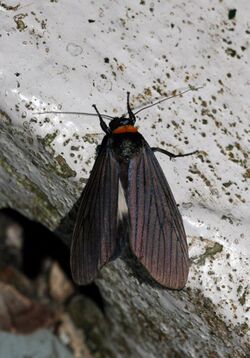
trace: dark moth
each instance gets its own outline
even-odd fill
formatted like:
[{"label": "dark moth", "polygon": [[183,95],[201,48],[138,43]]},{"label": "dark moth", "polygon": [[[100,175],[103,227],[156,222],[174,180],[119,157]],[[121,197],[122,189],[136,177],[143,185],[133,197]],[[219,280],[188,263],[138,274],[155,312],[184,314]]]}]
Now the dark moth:
[{"label": "dark moth", "polygon": [[182,218],[164,174],[153,152],[158,150],[171,157],[187,156],[195,152],[182,155],[175,155],[162,149],[151,148],[144,138],[135,127],[135,116],[130,108],[128,92],[127,106],[128,110],[128,118],[113,118],[108,127],[94,105],[100,120],[101,127],[106,134],[101,144],[98,155],[88,181],[81,196],[79,209],[74,229],[71,248],[71,268],[74,281],[80,284],[87,284],[94,280],[102,266],[112,259],[120,247],[118,232],[118,218],[119,186],[123,191],[128,213],[129,235],[129,245],[132,252],[155,280],[162,285],[169,288],[180,289],[186,284],[189,268],[188,248]]}]

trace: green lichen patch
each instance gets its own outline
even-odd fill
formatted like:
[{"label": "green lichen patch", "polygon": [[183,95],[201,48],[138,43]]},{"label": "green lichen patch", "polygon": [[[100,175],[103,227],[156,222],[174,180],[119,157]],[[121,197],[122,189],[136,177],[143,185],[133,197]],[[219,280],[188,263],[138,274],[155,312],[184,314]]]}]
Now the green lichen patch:
[{"label": "green lichen patch", "polygon": [[76,176],[76,172],[70,168],[66,161],[61,155],[57,155],[55,158],[56,163],[57,163],[56,167],[56,171],[61,177],[65,178],[74,177]]},{"label": "green lichen patch", "polygon": [[222,215],[221,218],[222,220],[226,220],[231,224],[233,224],[234,223],[232,217],[228,215]]},{"label": "green lichen patch", "polygon": [[46,147],[51,145],[51,144],[59,133],[59,132],[57,129],[56,131],[52,133],[48,133],[45,137],[41,139],[41,143]]},{"label": "green lichen patch", "polygon": [[8,5],[1,1],[0,2],[0,7],[4,8],[5,10],[12,11],[16,11],[20,6],[20,4],[18,4],[15,6]]},{"label": "green lichen patch", "polygon": [[49,199],[44,192],[42,192],[38,186],[38,185],[33,182],[26,176],[23,176],[19,178],[19,182],[25,189],[34,194],[34,200],[33,200],[31,205],[32,209],[32,213],[35,214],[36,217],[39,221],[52,224],[58,224],[59,214],[56,208],[51,204]]},{"label": "green lichen patch", "polygon": [[7,113],[1,110],[0,111],[0,125],[3,124],[11,125],[10,124],[12,123],[11,119],[7,114]]},{"label": "green lichen patch", "polygon": [[229,187],[234,183],[231,181],[226,182],[222,183],[223,186],[227,188]]},{"label": "green lichen patch", "polygon": [[27,28],[27,24],[26,26],[23,20],[28,14],[21,13],[19,14],[18,14],[14,16],[14,20],[16,24],[17,29],[21,32],[23,31]]},{"label": "green lichen patch", "polygon": [[[240,336],[244,336],[245,334],[249,333],[249,325],[245,322],[241,324],[237,327],[236,328],[238,332],[237,332]],[[250,352],[250,344],[246,344],[248,348],[248,352]]]},{"label": "green lichen patch", "polygon": [[249,179],[250,179],[250,169],[247,169],[243,175],[244,178]]},{"label": "green lichen patch", "polygon": [[86,133],[82,138],[84,142],[86,142],[90,144],[98,144],[98,142],[96,138],[97,138],[98,133]]},{"label": "green lichen patch", "polygon": [[239,299],[240,304],[243,306],[245,305],[246,301],[246,297],[249,291],[249,290],[248,286],[247,289],[246,287]]},{"label": "green lichen patch", "polygon": [[21,188],[20,190],[24,189],[29,192],[33,194],[32,200],[29,199],[29,201],[17,204],[17,206],[23,205],[23,207],[29,211],[38,221],[49,224],[47,226],[53,226],[58,223],[59,218],[59,214],[56,208],[51,204],[49,199],[44,192],[41,191],[37,184],[33,182],[25,175],[19,174],[15,168],[11,165],[3,155],[0,155],[0,165],[5,171],[13,181],[15,181],[17,186]]},{"label": "green lichen patch", "polygon": [[79,151],[80,147],[81,146],[72,146],[69,148],[73,151]]},{"label": "green lichen patch", "polygon": [[[47,167],[48,170],[52,170],[56,172],[57,174],[63,178],[67,178],[74,177],[76,176],[76,172],[70,168],[66,161],[62,156],[63,155],[57,155],[54,159],[54,163],[52,164],[48,164]],[[38,137],[37,137],[39,144],[40,142],[45,149],[45,150],[53,154],[54,156],[55,152],[55,151],[51,144],[59,134],[59,130],[57,130],[52,133],[48,133],[44,138]]]},{"label": "green lichen patch", "polygon": [[[223,147],[218,141],[215,141],[218,147],[223,155],[227,156],[228,159],[233,162],[236,163],[246,169],[247,165],[248,154],[246,150],[241,147],[240,143],[236,142],[229,144],[224,148]],[[241,158],[239,157],[242,156]],[[240,152],[240,156],[239,154]]]},{"label": "green lichen patch", "polygon": [[207,247],[205,251],[206,252],[201,255],[200,254],[198,261],[197,259],[196,263],[201,266],[205,265],[206,260],[210,258],[214,258],[214,256],[218,253],[222,252],[223,248],[224,247],[220,244],[216,242],[212,247]]},{"label": "green lichen patch", "polygon": [[150,88],[151,87],[144,88],[144,91],[143,91],[146,96],[152,96],[152,92]]},{"label": "green lichen patch", "polygon": [[198,175],[203,181],[208,188],[211,188],[212,186],[212,185],[209,179],[198,169],[197,165],[192,165],[189,170],[192,174]]},{"label": "green lichen patch", "polygon": [[[233,357],[235,356],[243,358],[246,357],[244,353],[247,349],[247,345],[240,347],[237,344],[232,346],[231,342],[235,339],[234,333],[216,313],[217,309],[216,305],[207,297],[205,297],[199,289],[195,290],[187,289],[187,290],[189,296],[193,303],[198,314],[201,318],[207,322],[210,329],[211,334],[215,337],[217,336],[219,340],[224,343],[226,348],[230,347],[230,355],[226,354],[226,349],[225,352],[225,357]],[[240,336],[245,335],[244,329],[246,327],[239,327],[239,332],[236,333]],[[217,355],[211,355],[212,357]]]}]

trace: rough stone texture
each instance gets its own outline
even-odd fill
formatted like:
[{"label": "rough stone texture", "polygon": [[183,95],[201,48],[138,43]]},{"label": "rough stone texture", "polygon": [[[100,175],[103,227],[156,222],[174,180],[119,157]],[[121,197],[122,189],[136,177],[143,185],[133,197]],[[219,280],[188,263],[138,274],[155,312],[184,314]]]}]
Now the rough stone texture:
[{"label": "rough stone texture", "polygon": [[166,93],[191,85],[205,85],[199,92],[192,92],[141,113],[138,123],[140,130],[152,146],[161,146],[171,151],[182,152],[200,149],[199,155],[170,162],[162,155],[158,156],[182,212],[190,246],[191,271],[187,288],[180,292],[170,292],[144,283],[120,260],[104,269],[99,285],[107,305],[107,317],[113,325],[111,335],[114,352],[127,356],[155,357],[164,354],[176,356],[243,356],[249,353],[249,183],[250,173],[247,162],[249,154],[249,91],[250,81],[249,52],[250,26],[249,19],[250,3],[246,0],[237,3],[211,0],[182,2],[173,0],[165,2],[155,1],[98,2],[61,0],[48,2],[44,0],[32,3],[27,1],[0,3],[0,187],[0,207],[12,207],[52,229],[56,229],[77,198],[93,164],[96,143],[100,143],[102,136],[97,119],[90,117],[75,117],[67,115],[38,115],[34,112],[45,110],[57,110],[92,111],[91,104],[96,103],[101,111],[113,115],[124,112],[126,91],[131,90],[133,107],[137,108]]},{"label": "rough stone texture", "polygon": [[51,332],[47,330],[40,330],[30,335],[22,335],[16,336],[13,334],[1,332],[0,335],[0,357],[4,358],[8,357],[13,358],[27,357],[38,358],[50,357],[57,358],[70,358],[72,357],[71,353],[67,350]]},{"label": "rough stone texture", "polygon": [[216,314],[216,306],[198,290],[187,288],[180,292],[175,292],[167,290],[163,290],[158,287],[151,287],[146,283],[137,281],[130,269],[119,259],[112,267],[104,270],[103,277],[98,283],[107,302],[106,313],[110,326],[110,343],[115,342],[116,351],[114,356],[135,357],[157,357],[161,356],[172,357],[245,357],[249,348],[243,345],[240,336],[233,330],[227,327],[223,321]]}]

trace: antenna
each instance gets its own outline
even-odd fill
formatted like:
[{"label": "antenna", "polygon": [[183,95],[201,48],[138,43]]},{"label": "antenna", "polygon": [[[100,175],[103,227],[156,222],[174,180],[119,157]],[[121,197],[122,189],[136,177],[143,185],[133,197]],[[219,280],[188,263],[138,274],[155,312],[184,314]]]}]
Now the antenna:
[{"label": "antenna", "polygon": [[177,94],[174,94],[170,96],[164,98],[158,101],[146,106],[142,108],[136,112],[135,111],[135,115],[136,115],[140,112],[144,110],[159,104],[169,99],[180,96],[190,91],[196,91],[204,87],[204,86],[195,87],[191,86],[189,88]]},{"label": "antenna", "polygon": [[[69,111],[71,112],[65,111],[67,112],[55,111],[46,111],[42,112],[36,112],[33,114],[61,114],[78,115],[82,115],[95,116],[99,116],[95,113],[81,112],[75,112]],[[106,114],[101,114],[102,117],[109,119],[114,119],[115,117],[110,116]]]},{"label": "antenna", "polygon": [[[142,111],[146,109],[150,108],[159,104],[169,99],[180,96],[190,91],[196,91],[204,87],[204,86],[195,87],[190,85],[189,88],[188,88],[177,94],[174,94],[170,96],[164,98],[146,106],[140,109],[133,114],[136,115]],[[96,113],[80,112],[68,111],[64,112],[56,111],[45,111],[43,112],[36,112],[33,114],[61,114],[78,115],[97,116],[99,115]],[[115,117],[105,114],[100,114],[102,117],[111,120],[115,118]],[[126,112],[126,113],[121,116],[123,117],[129,112]]]}]

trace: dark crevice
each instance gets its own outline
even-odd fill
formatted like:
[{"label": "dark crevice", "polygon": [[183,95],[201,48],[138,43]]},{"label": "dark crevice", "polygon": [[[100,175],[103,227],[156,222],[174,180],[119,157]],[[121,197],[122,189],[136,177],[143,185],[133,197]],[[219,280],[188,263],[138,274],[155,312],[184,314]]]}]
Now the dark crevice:
[{"label": "dark crevice", "polygon": [[[4,238],[5,232],[8,226],[8,223],[17,224],[22,228],[22,233],[21,260],[15,260],[14,255],[4,255],[6,263],[15,265],[15,262],[21,261],[21,270],[29,279],[33,280],[37,278],[41,273],[45,260],[49,258],[57,262],[70,281],[72,282],[70,267],[70,251],[60,238],[41,224],[28,219],[13,209],[0,209],[0,215],[5,218],[6,228],[2,225],[3,220],[0,221],[1,228],[0,229],[0,249],[4,244]],[[76,293],[80,293],[85,295],[92,299],[99,307],[104,312],[104,303],[98,287],[94,283],[87,286],[75,286]]]}]

